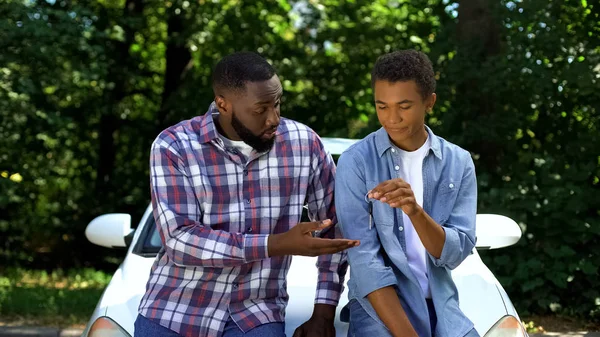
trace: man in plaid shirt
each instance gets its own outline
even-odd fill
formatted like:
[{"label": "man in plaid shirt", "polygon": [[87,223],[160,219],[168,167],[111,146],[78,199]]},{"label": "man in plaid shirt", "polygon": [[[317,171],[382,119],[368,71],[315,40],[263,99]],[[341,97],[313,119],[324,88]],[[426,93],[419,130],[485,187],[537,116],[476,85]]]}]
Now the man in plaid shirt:
[{"label": "man in plaid shirt", "polygon": [[[284,319],[287,302],[286,277],[293,255],[318,256],[319,275],[313,317],[295,331],[294,336],[335,336],[334,318],[347,266],[344,250],[358,245],[359,241],[336,239],[336,230],[330,230],[336,221],[333,190],[334,186],[335,165],[316,133],[303,124],[280,117],[281,84],[272,66],[257,54],[245,52],[226,56],[216,66],[213,73],[213,89],[216,97],[206,114],[182,122],[163,131],[153,143],[151,153],[151,192],[154,215],[163,246],[154,263],[135,325],[135,336],[284,336]],[[313,222],[299,223],[305,201]]]}]

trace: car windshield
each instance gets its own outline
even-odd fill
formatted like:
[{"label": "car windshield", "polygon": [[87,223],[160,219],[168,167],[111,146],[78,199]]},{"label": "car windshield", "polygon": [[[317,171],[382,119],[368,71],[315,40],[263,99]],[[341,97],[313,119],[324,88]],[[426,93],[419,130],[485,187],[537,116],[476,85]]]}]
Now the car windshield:
[{"label": "car windshield", "polygon": [[140,238],[138,242],[134,248],[134,253],[143,256],[148,257],[152,257],[156,255],[159,251],[161,247],[161,242],[159,234],[156,227],[154,218],[151,212],[144,225]]}]

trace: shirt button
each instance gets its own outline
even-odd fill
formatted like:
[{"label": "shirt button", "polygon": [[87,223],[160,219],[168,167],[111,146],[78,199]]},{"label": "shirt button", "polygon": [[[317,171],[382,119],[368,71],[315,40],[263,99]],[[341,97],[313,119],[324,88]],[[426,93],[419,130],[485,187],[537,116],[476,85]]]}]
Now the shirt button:
[{"label": "shirt button", "polygon": [[399,230],[401,233],[404,229],[404,227],[403,226],[399,226]]},{"label": "shirt button", "polygon": [[248,228],[247,232],[251,233],[253,230],[251,226],[250,228]]},{"label": "shirt button", "polygon": [[397,172],[400,168],[397,164],[394,168]]},{"label": "shirt button", "polygon": [[452,188],[450,189],[454,188],[455,185],[452,183],[450,183],[449,186],[449,188]]},{"label": "shirt button", "polygon": [[245,202],[248,204],[250,204],[251,200],[250,202],[250,199],[246,199]]},{"label": "shirt button", "polygon": [[396,151],[393,147],[391,150],[394,154]]},{"label": "shirt button", "polygon": [[232,287],[234,288],[232,289],[238,289],[238,284],[237,283],[233,283]]},{"label": "shirt button", "polygon": [[246,168],[243,172],[245,176],[248,176],[248,171]]}]

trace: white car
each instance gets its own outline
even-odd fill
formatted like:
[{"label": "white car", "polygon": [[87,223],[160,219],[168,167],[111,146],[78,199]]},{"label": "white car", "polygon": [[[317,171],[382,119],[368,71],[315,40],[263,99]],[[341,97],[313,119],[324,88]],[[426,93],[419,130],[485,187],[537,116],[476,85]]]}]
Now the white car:
[{"label": "white car", "polygon": [[[95,244],[110,248],[128,248],[126,256],[123,262],[114,274],[98,303],[83,333],[82,337],[118,337],[133,336],[134,322],[138,313],[138,306],[144,293],[150,270],[161,244],[150,205],[146,210],[135,231],[131,227],[131,216],[127,214],[108,214],[97,217],[87,226],[85,233],[88,240]],[[480,336],[493,337],[522,337],[527,336],[516,311],[506,292],[492,273],[481,260],[477,250],[502,248],[515,244],[521,237],[520,227],[511,219],[500,215],[488,214],[478,214],[476,228],[477,244],[471,255],[458,267],[452,271],[452,276],[458,290],[461,308],[473,323]],[[289,301],[286,312],[286,336],[291,337],[295,329],[311,317],[317,280],[316,258],[310,257],[294,256],[287,278]],[[348,299],[347,285],[339,303],[335,323],[337,337],[347,337],[348,323],[348,312],[346,306]],[[333,155],[338,156],[356,140],[336,138],[323,138],[324,147]]]}]

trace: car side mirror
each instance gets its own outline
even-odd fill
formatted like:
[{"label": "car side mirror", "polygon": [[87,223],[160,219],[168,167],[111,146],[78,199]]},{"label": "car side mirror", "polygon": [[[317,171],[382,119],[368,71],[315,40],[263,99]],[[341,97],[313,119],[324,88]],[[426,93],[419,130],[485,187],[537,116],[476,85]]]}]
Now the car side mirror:
[{"label": "car side mirror", "polygon": [[129,214],[119,213],[100,215],[91,221],[86,228],[85,233],[86,237],[91,243],[108,248],[126,248],[130,243],[134,231],[131,227],[131,217]]},{"label": "car side mirror", "polygon": [[476,249],[496,249],[510,246],[516,244],[522,236],[522,231],[518,224],[510,218],[505,216],[494,214],[477,214],[476,219],[476,236],[477,238]]}]

